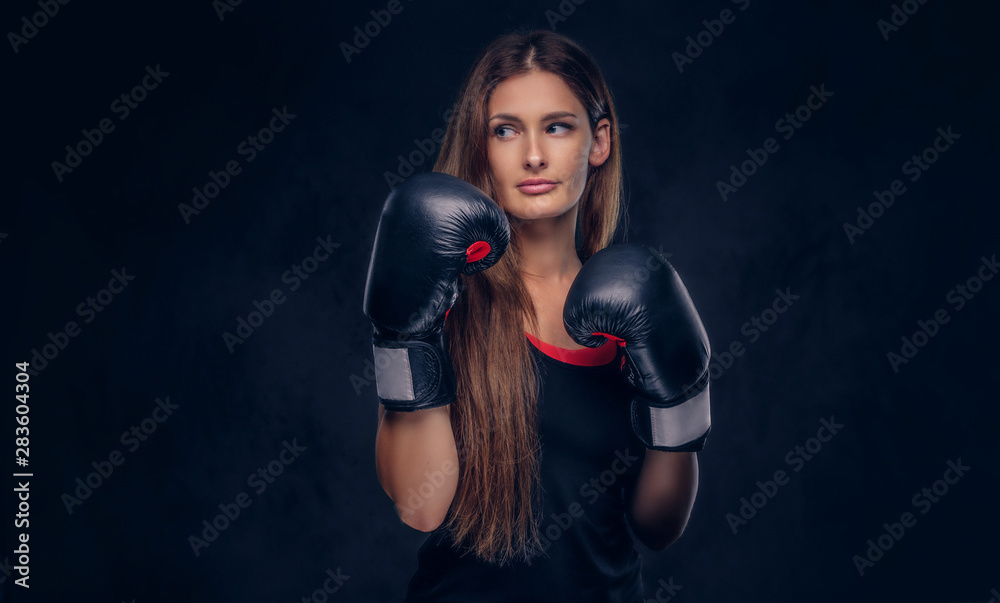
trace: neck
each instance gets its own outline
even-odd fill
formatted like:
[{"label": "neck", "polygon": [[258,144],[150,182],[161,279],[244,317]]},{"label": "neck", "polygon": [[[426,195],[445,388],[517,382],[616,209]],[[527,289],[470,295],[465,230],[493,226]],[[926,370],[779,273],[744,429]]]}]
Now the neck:
[{"label": "neck", "polygon": [[520,266],[522,277],[528,285],[554,285],[571,283],[582,265],[576,251],[575,234],[577,207],[560,216],[533,220],[522,220],[511,216],[511,226],[517,230],[520,252]]}]

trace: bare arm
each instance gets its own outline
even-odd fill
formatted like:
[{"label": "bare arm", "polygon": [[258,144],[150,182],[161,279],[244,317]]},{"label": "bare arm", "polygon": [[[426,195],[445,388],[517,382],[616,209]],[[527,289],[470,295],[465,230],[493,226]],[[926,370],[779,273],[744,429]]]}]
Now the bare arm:
[{"label": "bare arm", "polygon": [[459,472],[457,451],[450,420],[450,405],[409,412],[387,411],[379,404],[379,423],[376,439],[376,472],[381,485],[394,503],[402,521],[415,529],[425,532],[432,531],[442,524],[456,492]]},{"label": "bare arm", "polygon": [[376,230],[365,289],[363,309],[372,324],[372,342],[377,390],[381,405],[376,440],[376,472],[381,485],[392,500],[403,522],[419,531],[432,531],[444,522],[458,486],[459,462],[450,419],[450,403],[456,400],[457,383],[450,357],[444,320],[463,290],[461,275],[490,269],[506,251],[510,238],[509,222],[501,207],[470,182],[443,172],[426,172],[410,176],[387,196]]},{"label": "bare arm", "polygon": [[670,452],[647,449],[639,475],[635,484],[626,494],[628,519],[637,538],[650,549],[659,551],[668,547],[681,536],[689,518],[697,492],[699,474],[697,452]]}]

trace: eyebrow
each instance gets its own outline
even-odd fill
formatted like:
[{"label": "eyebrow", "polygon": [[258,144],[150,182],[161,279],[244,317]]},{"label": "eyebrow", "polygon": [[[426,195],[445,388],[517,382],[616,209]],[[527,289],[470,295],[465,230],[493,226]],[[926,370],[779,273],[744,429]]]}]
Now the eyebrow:
[{"label": "eyebrow", "polygon": [[[566,117],[570,117],[577,118],[577,115],[568,111],[558,111],[547,114],[542,117],[542,121],[546,121]],[[511,114],[504,113],[500,113],[491,117],[488,121],[491,122],[495,120],[504,120],[519,123],[519,124],[523,123],[518,117]]]}]

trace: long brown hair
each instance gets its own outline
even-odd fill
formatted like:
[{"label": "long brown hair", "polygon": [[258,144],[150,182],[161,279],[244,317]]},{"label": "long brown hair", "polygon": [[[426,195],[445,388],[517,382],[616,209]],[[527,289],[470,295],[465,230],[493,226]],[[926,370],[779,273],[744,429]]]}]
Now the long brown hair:
[{"label": "long brown hair", "polygon": [[[538,328],[534,307],[520,274],[518,232],[512,228],[509,248],[496,265],[480,273],[462,277],[461,292],[444,325],[457,380],[457,398],[450,411],[460,464],[458,488],[446,522],[454,546],[500,564],[514,558],[528,558],[539,543],[538,529],[540,502],[537,412],[538,388],[524,327]],[[595,62],[583,48],[565,36],[549,31],[519,29],[496,38],[479,54],[463,84],[434,169],[467,180],[496,200],[497,194],[488,165],[487,150],[488,121],[487,108],[491,93],[503,79],[541,69],[559,75],[586,109],[592,133],[602,117],[610,120],[610,157],[598,168],[591,167],[578,209],[577,252],[583,261],[610,243],[617,229],[622,195],[622,180],[618,122],[611,94]]]}]

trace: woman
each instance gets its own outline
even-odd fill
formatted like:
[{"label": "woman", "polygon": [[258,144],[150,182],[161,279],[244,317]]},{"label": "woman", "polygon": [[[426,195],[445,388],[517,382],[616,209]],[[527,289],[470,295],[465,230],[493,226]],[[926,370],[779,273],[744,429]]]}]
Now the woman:
[{"label": "woman", "polygon": [[[409,278],[401,269],[386,277],[389,252],[374,252],[365,306],[376,327],[376,364],[381,367],[379,425],[376,447],[378,478],[407,525],[431,534],[419,551],[417,571],[410,583],[407,601],[642,601],[641,562],[626,525],[646,547],[660,551],[680,537],[690,514],[699,482],[696,452],[703,446],[708,431],[690,442],[654,442],[659,408],[648,402],[636,413],[636,377],[623,378],[621,370],[643,362],[624,358],[623,337],[597,337],[604,345],[577,343],[595,327],[583,327],[574,339],[567,330],[563,312],[574,281],[612,278],[594,270],[582,279],[583,264],[611,243],[618,221],[622,177],[618,125],[609,89],[594,62],[582,48],[565,36],[541,30],[501,35],[483,50],[466,79],[434,170],[465,181],[457,184],[439,178],[430,188],[402,193],[428,202],[424,213],[433,213],[467,192],[470,205],[453,216],[490,214],[488,206],[499,207],[509,222],[509,236],[477,236],[468,250],[468,263],[487,262],[463,273],[448,300],[448,277],[436,290],[445,308],[427,320],[415,310],[404,327],[374,317],[369,305],[392,298],[371,281]],[[442,377],[430,379],[444,393],[418,394],[425,402],[410,406],[421,361],[409,345],[435,348]],[[388,220],[400,214],[390,196],[375,243],[391,238]],[[696,345],[705,375],[699,384],[707,420],[707,338]],[[401,371],[406,372],[405,403],[386,400]],[[423,271],[405,291],[427,282]],[[490,198],[461,189],[469,182]],[[660,424],[675,420],[660,412]]]}]

